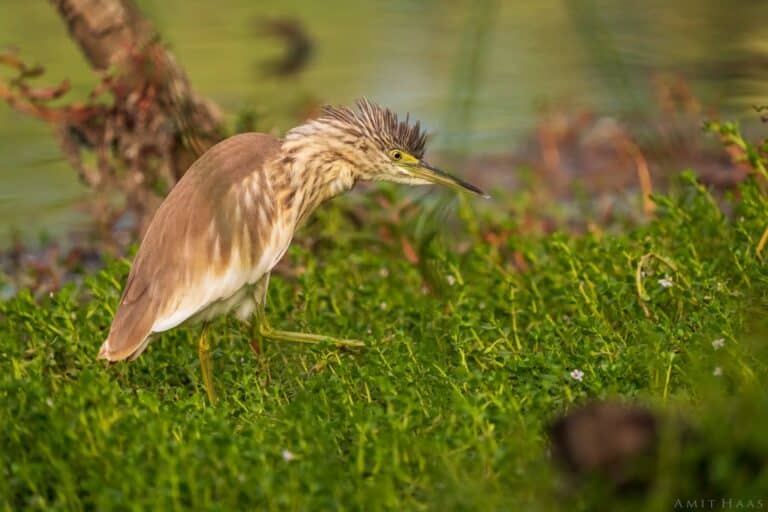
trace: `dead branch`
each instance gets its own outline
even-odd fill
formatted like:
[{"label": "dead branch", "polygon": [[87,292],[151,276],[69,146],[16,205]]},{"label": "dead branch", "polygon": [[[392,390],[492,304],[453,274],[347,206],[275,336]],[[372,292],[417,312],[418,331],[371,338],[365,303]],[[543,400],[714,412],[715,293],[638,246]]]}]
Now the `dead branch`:
[{"label": "dead branch", "polygon": [[[64,95],[70,87],[66,81],[57,86],[33,87],[29,82],[45,73],[43,66],[28,66],[18,55],[10,52],[0,55],[0,65],[15,71],[16,76],[6,82],[0,82],[0,98],[13,108],[50,124],[54,129],[63,152],[84,183],[95,191],[92,211],[107,240],[115,223],[126,214],[133,215],[135,229],[142,233],[161,198],[203,151],[222,138],[219,111],[214,104],[201,98],[192,90],[185,72],[161,41],[154,29],[131,0],[50,0],[67,26],[70,34],[100,78],[86,102],[52,106],[51,101]],[[124,199],[124,204],[117,208],[110,199],[117,191]]]}]

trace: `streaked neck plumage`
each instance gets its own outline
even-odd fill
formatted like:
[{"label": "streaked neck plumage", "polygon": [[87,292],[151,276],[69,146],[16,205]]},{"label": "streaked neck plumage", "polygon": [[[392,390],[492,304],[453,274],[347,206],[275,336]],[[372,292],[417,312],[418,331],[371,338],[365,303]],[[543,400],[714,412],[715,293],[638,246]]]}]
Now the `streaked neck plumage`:
[{"label": "streaked neck plumage", "polygon": [[357,180],[362,177],[362,171],[356,167],[355,162],[364,162],[363,147],[359,135],[351,131],[344,124],[330,120],[314,120],[289,131],[285,137],[277,163],[279,167],[273,181],[277,195],[285,198],[285,204],[293,214],[297,224],[301,223],[313,210],[323,202],[352,188]]}]

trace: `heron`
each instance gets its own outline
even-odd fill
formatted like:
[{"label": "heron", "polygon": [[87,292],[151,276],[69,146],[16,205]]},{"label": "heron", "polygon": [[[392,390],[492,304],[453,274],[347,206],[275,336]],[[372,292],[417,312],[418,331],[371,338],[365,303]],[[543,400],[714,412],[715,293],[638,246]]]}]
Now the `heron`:
[{"label": "heron", "polygon": [[240,133],[217,143],[198,158],[171,190],[154,215],[139,246],[107,336],[97,356],[110,362],[137,359],[156,335],[186,323],[203,322],[198,347],[203,383],[210,402],[215,405],[217,398],[212,378],[209,333],[211,319],[230,312],[251,325],[252,333],[264,339],[305,343],[329,343],[342,347],[364,347],[361,341],[273,328],[266,317],[265,305],[270,273],[288,249],[296,230],[321,203],[354,187],[358,181],[386,181],[410,185],[439,184],[487,197],[480,189],[427,163],[423,158],[427,136],[418,122],[411,123],[408,116],[402,120],[392,111],[364,98],[351,107],[324,107],[320,115],[291,130],[281,139],[262,133]]}]

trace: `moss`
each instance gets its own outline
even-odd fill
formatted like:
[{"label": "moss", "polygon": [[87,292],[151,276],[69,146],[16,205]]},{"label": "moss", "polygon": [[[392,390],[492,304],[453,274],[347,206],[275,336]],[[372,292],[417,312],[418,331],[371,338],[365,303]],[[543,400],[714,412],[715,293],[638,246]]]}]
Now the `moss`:
[{"label": "moss", "polygon": [[[232,318],[215,322],[214,365],[220,405],[211,409],[202,388],[193,327],[164,333],[137,362],[106,367],[94,358],[108,326],[130,265],[116,260],[104,270],[37,303],[27,292],[0,303],[0,498],[4,509],[112,509],[116,508],[281,509],[558,509],[566,499],[575,509],[592,510],[590,495],[565,491],[547,456],[546,427],[556,414],[588,399],[614,397],[643,402],[685,417],[699,432],[692,450],[667,450],[658,473],[666,475],[636,504],[671,509],[675,500],[715,489],[718,495],[743,499],[766,494],[768,478],[763,464],[742,472],[742,460],[766,460],[767,407],[758,389],[766,374],[765,342],[751,321],[764,313],[768,300],[768,272],[754,250],[765,227],[766,201],[755,184],[747,183],[726,217],[711,196],[689,177],[671,197],[659,197],[656,220],[609,234],[531,233],[518,229],[513,216],[474,221],[505,237],[470,235],[471,248],[461,253],[429,244],[431,278],[444,281],[440,294],[424,293],[424,272],[402,255],[400,244],[374,243],[378,227],[358,227],[335,206],[323,209],[324,243],[290,249],[291,266],[304,272],[294,278],[274,277],[267,307],[274,326],[364,339],[370,346],[360,353],[340,352],[331,347],[265,343],[257,356],[248,345],[247,329]],[[581,381],[572,377],[572,370],[584,372]]]}]

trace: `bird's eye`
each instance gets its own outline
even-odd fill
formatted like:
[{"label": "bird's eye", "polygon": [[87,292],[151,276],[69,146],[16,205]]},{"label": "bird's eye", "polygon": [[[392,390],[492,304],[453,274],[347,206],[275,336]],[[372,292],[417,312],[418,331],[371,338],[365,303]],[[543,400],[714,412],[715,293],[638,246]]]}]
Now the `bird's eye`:
[{"label": "bird's eye", "polygon": [[403,157],[402,152],[398,151],[399,150],[395,150],[391,152],[391,156],[393,160],[397,161],[402,160]]}]

